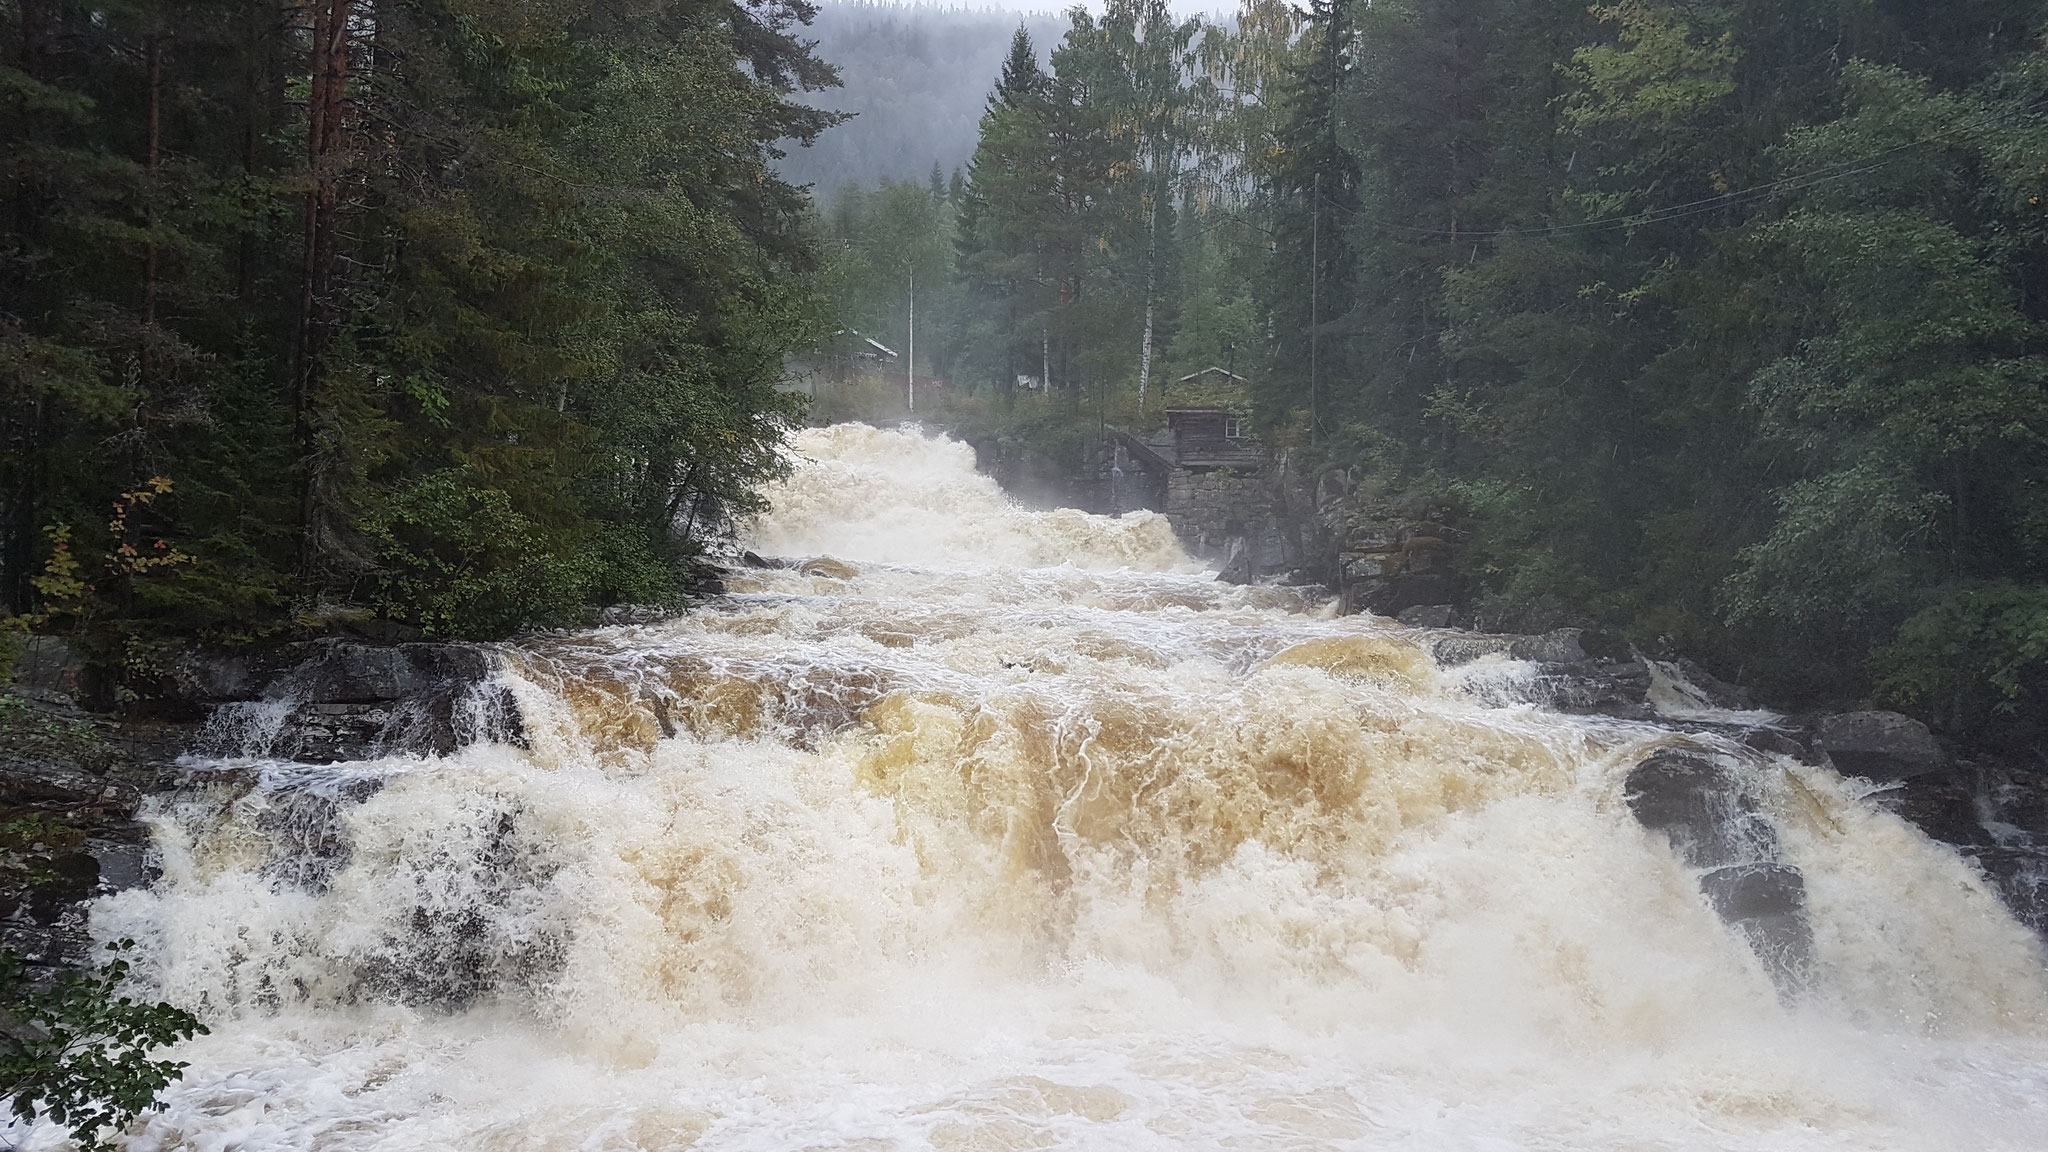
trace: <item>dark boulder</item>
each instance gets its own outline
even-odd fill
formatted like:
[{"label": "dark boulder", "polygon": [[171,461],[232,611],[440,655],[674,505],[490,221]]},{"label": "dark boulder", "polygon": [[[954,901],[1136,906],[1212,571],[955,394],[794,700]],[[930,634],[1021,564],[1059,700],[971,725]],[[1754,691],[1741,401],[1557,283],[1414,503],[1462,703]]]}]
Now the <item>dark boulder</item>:
[{"label": "dark boulder", "polygon": [[1577,664],[1587,661],[1588,657],[1578,641],[1582,630],[1575,628],[1564,628],[1541,634],[1513,637],[1507,653],[1514,659],[1546,664]]},{"label": "dark boulder", "polygon": [[785,570],[798,568],[801,563],[799,559],[776,557],[766,557],[750,550],[741,552],[739,559],[742,567],[765,570]]},{"label": "dark boulder", "polygon": [[1639,824],[1664,836],[1687,866],[1700,871],[1699,888],[1719,917],[1740,932],[1783,993],[1794,994],[1804,985],[1813,959],[1812,929],[1806,915],[1803,878],[1797,869],[1783,863],[1778,833],[1763,812],[1750,773],[1696,753],[1668,748],[1654,754],[1630,771],[1624,785],[1624,797]]},{"label": "dark boulder", "polygon": [[1453,605],[1449,604],[1414,605],[1395,614],[1397,621],[1404,626],[1416,628],[1444,628],[1449,626],[1453,616]]},{"label": "dark boulder", "polygon": [[1893,712],[1871,711],[1839,714],[1824,718],[1819,724],[1818,743],[1838,771],[1884,784],[1940,771],[1948,767],[1951,759],[1921,722]]},{"label": "dark boulder", "polygon": [[1580,662],[1545,665],[1537,680],[1544,702],[1561,712],[1585,715],[1602,715],[1631,720],[1650,720],[1657,715],[1648,698],[1654,680],[1647,664],[1641,660],[1620,662],[1588,660]]},{"label": "dark boulder", "polygon": [[1803,877],[1797,869],[1781,864],[1761,863],[1733,865],[1701,874],[1700,888],[1723,921],[1737,928],[1782,991],[1793,992],[1803,986],[1813,960],[1812,928],[1806,914]]},{"label": "dark boulder", "polygon": [[1732,771],[1720,763],[1695,754],[1667,749],[1658,751],[1631,771],[1625,781],[1625,798],[1636,819],[1648,829],[1665,833],[1689,865],[1704,869],[1735,863],[1749,854],[1740,842],[1741,825],[1755,816],[1755,805],[1750,802]]}]

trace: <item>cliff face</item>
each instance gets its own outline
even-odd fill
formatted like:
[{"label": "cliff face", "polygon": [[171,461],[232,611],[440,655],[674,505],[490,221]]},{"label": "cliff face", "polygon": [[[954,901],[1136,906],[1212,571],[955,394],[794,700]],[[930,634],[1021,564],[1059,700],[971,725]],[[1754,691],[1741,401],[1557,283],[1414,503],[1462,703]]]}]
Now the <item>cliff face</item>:
[{"label": "cliff face", "polygon": [[1343,469],[1306,476],[1283,453],[1258,474],[1208,473],[1173,477],[1165,512],[1195,555],[1219,564],[1224,579],[1240,582],[1268,579],[1324,585],[1340,597],[1344,612],[1368,612],[1432,626],[1471,622],[1464,606],[1469,593],[1457,564],[1467,536],[1456,509],[1444,501],[1357,481]]}]

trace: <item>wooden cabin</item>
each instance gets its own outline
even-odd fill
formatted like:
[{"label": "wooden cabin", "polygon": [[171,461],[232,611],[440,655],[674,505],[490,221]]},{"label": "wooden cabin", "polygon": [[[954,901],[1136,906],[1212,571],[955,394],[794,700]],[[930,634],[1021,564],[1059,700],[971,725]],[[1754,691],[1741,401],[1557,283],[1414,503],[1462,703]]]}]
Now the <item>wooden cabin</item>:
[{"label": "wooden cabin", "polygon": [[1234,409],[1222,407],[1168,408],[1166,414],[1173,439],[1174,455],[1179,466],[1191,470],[1226,468],[1247,472],[1259,471],[1266,464],[1263,444],[1252,435],[1248,416]]}]

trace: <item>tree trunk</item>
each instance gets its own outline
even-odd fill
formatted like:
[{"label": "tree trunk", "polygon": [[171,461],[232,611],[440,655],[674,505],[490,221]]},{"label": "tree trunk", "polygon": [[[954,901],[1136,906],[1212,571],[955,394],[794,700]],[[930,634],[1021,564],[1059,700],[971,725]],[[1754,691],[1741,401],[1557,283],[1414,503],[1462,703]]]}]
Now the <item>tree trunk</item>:
[{"label": "tree trunk", "polygon": [[294,383],[295,443],[300,483],[300,578],[309,594],[317,584],[331,529],[321,489],[324,469],[319,450],[318,424],[321,411],[322,355],[332,330],[332,275],[336,257],[341,171],[345,157],[342,119],[348,68],[348,26],[355,0],[313,0],[307,147],[309,186],[304,211],[304,248]]},{"label": "tree trunk", "polygon": [[153,34],[147,40],[147,140],[146,153],[145,222],[152,235],[146,247],[142,317],[143,340],[141,352],[142,374],[146,382],[153,374],[151,347],[157,308],[158,248],[154,240],[154,230],[158,222],[156,207],[161,144],[161,72],[162,50],[161,39]]},{"label": "tree trunk", "polygon": [[1144,325],[1142,341],[1138,399],[1138,414],[1142,419],[1146,410],[1147,393],[1152,357],[1154,318],[1154,305],[1150,295],[1148,275],[1148,289],[1145,307]]}]

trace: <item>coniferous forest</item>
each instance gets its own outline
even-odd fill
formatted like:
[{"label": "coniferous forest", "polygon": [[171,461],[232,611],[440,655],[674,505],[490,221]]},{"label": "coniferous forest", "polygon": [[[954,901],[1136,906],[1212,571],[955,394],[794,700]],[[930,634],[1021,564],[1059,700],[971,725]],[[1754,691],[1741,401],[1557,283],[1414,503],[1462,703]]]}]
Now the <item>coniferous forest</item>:
[{"label": "coniferous forest", "polygon": [[[1162,4],[1112,2],[1099,18],[1079,11],[1049,54],[1021,31],[986,103],[978,149],[965,171],[829,196],[820,221],[841,314],[900,341],[912,264],[919,292],[918,368],[983,401],[969,417],[1054,447],[1102,423],[1154,425],[1167,382],[1212,364],[1245,376],[1257,428],[1308,470],[1337,466],[1458,505],[1474,533],[1467,563],[1481,622],[1497,628],[1606,627],[1648,647],[1689,651],[1791,703],[1873,701],[1979,737],[2035,742],[2048,683],[2048,360],[2042,342],[2048,304],[2048,13],[2025,0],[1949,4],[1626,0],[1611,4],[1401,0],[1291,6],[1254,0],[1229,24],[1173,17]],[[910,220],[924,219],[947,244],[905,242]]]},{"label": "coniferous forest", "polygon": [[835,77],[793,33],[812,12],[801,1],[310,2],[8,0],[0,23],[0,604],[21,624],[73,632],[142,681],[167,638],[238,642],[377,616],[443,634],[476,636],[585,618],[591,604],[672,599],[708,526],[750,506],[754,484],[780,467],[779,440],[799,409],[776,389],[784,356],[819,326],[802,193],[769,174],[775,141],[799,145],[835,121],[790,99]]},{"label": "coniferous forest", "polygon": [[1592,624],[1700,656],[1790,702],[1879,701],[1949,729],[2035,740],[2048,676],[2048,357],[2048,13],[2034,1],[1576,0],[1248,1],[1233,21],[1178,17],[1154,0],[1072,11],[1056,44],[1019,32],[988,88],[972,161],[868,185],[796,187],[775,176],[778,155],[832,131],[834,67],[803,39],[812,8],[798,0],[256,4],[7,0],[0,28],[6,236],[0,271],[0,589],[15,626],[71,630],[140,679],[171,637],[232,643],[370,617],[471,637],[586,619],[593,605],[674,599],[704,541],[749,507],[804,399],[777,386],[785,364],[852,330],[897,343],[917,297],[916,372],[946,381],[960,418],[1056,446],[1105,423],[1147,427],[1182,376],[1215,364],[1243,377],[1259,434],[1307,468],[1344,468],[1461,508],[1481,622],[1510,629]]}]

